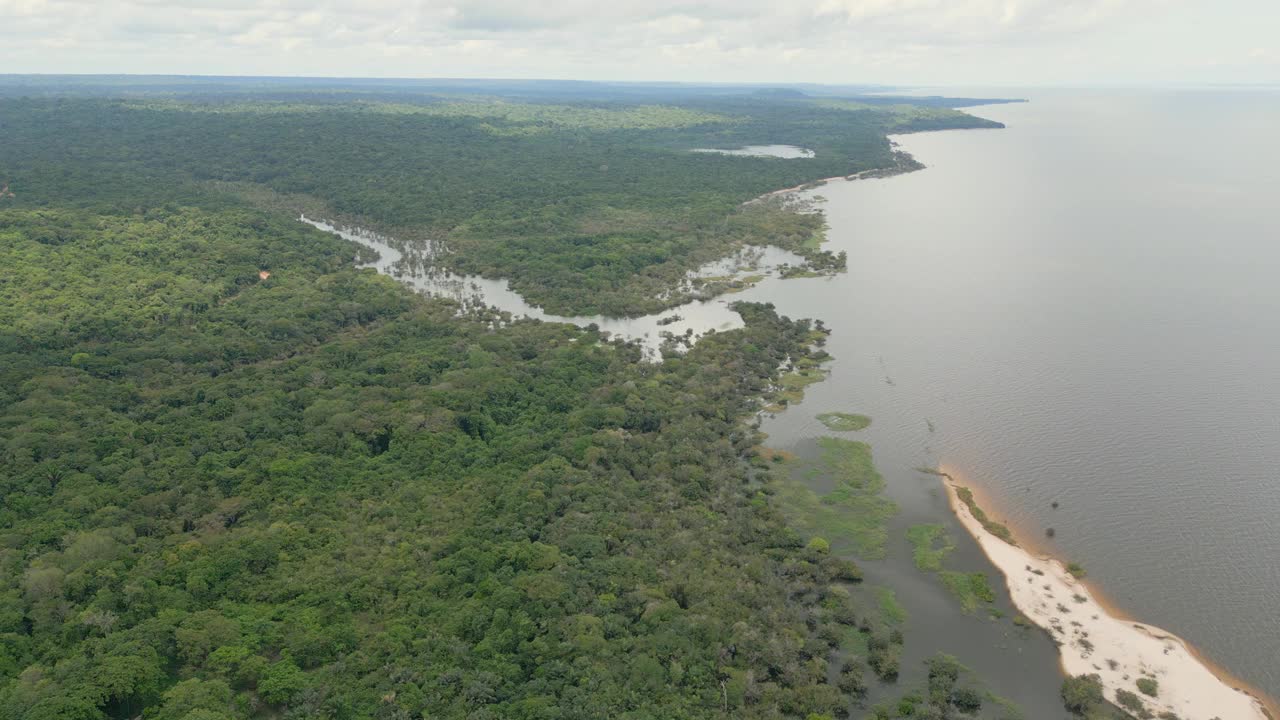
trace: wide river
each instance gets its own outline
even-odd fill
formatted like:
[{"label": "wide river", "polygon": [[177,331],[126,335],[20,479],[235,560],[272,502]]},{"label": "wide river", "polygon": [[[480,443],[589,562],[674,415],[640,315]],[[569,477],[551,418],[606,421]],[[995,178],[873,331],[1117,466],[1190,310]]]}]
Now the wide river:
[{"label": "wide river", "polygon": [[811,417],[828,409],[864,412],[876,420],[867,434],[894,494],[909,512],[925,503],[913,489],[910,467],[937,463],[987,491],[1016,532],[1058,556],[1083,563],[1096,587],[1122,611],[1181,635],[1215,661],[1274,697],[1280,696],[1280,136],[1280,92],[1018,91],[1032,103],[974,108],[973,113],[1007,123],[1005,130],[924,133],[898,139],[928,169],[888,179],[836,183],[823,187],[831,248],[849,252],[849,273],[831,280],[787,281],[768,288],[768,296],[786,315],[822,317],[832,329],[833,373],[798,412],[783,413],[764,429],[791,442],[824,431]]},{"label": "wide river", "polygon": [[[799,405],[765,422],[772,446],[809,454],[815,437],[828,433],[813,415],[830,410],[868,413],[875,423],[863,432],[899,506],[888,561],[868,564],[868,580],[894,587],[911,617],[903,670],[940,648],[957,655],[1037,718],[1060,714],[1053,649],[1042,635],[1010,632],[1008,625],[959,613],[933,577],[914,571],[903,532],[912,523],[946,521],[961,544],[952,559],[958,568],[994,571],[951,517],[937,479],[913,470],[939,465],[988,494],[993,515],[1008,522],[1024,540],[1085,566],[1096,589],[1122,611],[1181,635],[1214,661],[1273,697],[1280,696],[1280,138],[1280,91],[1054,91],[1001,89],[964,95],[1029,97],[1031,103],[977,107],[972,113],[1007,123],[1007,129],[926,133],[897,138],[927,169],[899,177],[831,183],[814,191],[830,224],[828,249],[849,252],[849,271],[835,278],[768,280],[730,299],[769,301],[789,316],[822,318],[830,328],[831,375]],[[669,327],[644,319],[561,318],[637,335],[731,326],[733,317],[721,301],[678,308],[682,321]],[[531,310],[499,284],[483,288],[494,304],[520,313]]]}]

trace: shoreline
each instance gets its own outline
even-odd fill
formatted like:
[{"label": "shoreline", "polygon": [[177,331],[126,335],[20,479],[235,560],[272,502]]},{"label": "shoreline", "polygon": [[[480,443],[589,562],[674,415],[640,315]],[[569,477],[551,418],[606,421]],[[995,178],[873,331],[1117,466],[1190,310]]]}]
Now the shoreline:
[{"label": "shoreline", "polygon": [[[1008,544],[985,529],[956,493],[962,486],[974,493],[974,504],[988,512],[994,508],[979,490],[975,493],[972,485],[963,484],[944,469],[939,472],[952,512],[979,545],[990,562],[1005,576],[1006,587],[1017,610],[1051,636],[1059,650],[1059,669],[1066,675],[1099,674],[1106,698],[1115,704],[1117,689],[1135,693],[1153,713],[1172,712],[1182,720],[1278,720],[1275,700],[1211,661],[1175,633],[1139,621],[1107,599],[1094,584],[1071,575],[1063,562],[1033,545],[1021,545],[1027,533],[1010,529],[1019,545]],[[1135,680],[1146,675],[1161,682],[1156,698],[1138,692]]]},{"label": "shoreline", "polygon": [[840,175],[813,180],[797,185],[768,192],[746,201],[741,204],[747,205],[775,197],[819,188],[831,182],[886,178],[918,171],[926,167],[906,151],[895,150],[894,154],[896,162],[892,167],[874,168],[847,175]]}]

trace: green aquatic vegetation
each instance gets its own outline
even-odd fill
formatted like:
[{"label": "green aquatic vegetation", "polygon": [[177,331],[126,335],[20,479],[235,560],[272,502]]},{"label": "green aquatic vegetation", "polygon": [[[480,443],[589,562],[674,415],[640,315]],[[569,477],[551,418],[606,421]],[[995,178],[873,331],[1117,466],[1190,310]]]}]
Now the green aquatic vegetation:
[{"label": "green aquatic vegetation", "polygon": [[1066,566],[1066,570],[1073,576],[1077,578],[1083,578],[1087,575],[1085,568],[1077,562],[1071,561]]},{"label": "green aquatic vegetation", "polygon": [[971,681],[968,669],[952,656],[940,652],[924,661],[927,671],[927,680],[923,689],[913,688],[907,691],[896,700],[885,700],[873,707],[868,717],[874,720],[898,718],[945,718],[976,715],[987,705],[1000,712],[993,716],[989,714],[983,716],[1011,720],[1021,718],[1022,714],[1016,705],[985,690]]},{"label": "green aquatic vegetation", "polygon": [[860,431],[871,425],[871,418],[865,415],[842,412],[829,412],[820,414],[815,417],[828,429],[836,431]]},{"label": "green aquatic vegetation", "polygon": [[[874,466],[870,447],[866,443],[825,437],[818,440],[820,451],[817,461],[795,463],[790,475],[779,487],[777,497],[785,514],[804,535],[820,535],[831,541],[833,547],[850,551],[862,558],[871,559],[884,557],[887,540],[887,522],[897,511],[896,504],[881,495],[885,482]],[[832,484],[831,490],[823,493],[815,492],[808,484],[826,479]]]},{"label": "green aquatic vegetation", "polygon": [[994,603],[995,595],[991,588],[986,574],[981,572],[971,572],[941,571],[939,576],[947,590],[956,598],[965,612],[974,612],[981,603]]},{"label": "green aquatic vegetation", "polygon": [[907,613],[904,607],[899,602],[893,589],[881,586],[875,589],[882,615],[887,622],[893,625],[902,625],[907,619]]},{"label": "green aquatic vegetation", "polygon": [[819,367],[814,366],[810,367],[801,367],[782,376],[779,380],[780,389],[776,394],[777,403],[783,406],[801,401],[804,396],[805,388],[813,384],[819,383],[826,379],[827,373]]},{"label": "green aquatic vegetation", "polygon": [[928,572],[936,572],[942,570],[942,562],[955,548],[954,542],[941,524],[922,524],[910,527],[907,531],[907,537],[913,547],[913,558],[917,569]]}]

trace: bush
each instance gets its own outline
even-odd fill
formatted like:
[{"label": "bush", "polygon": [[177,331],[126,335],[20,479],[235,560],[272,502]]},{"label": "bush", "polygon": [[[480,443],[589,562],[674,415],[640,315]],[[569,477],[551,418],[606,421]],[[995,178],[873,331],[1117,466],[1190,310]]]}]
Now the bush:
[{"label": "bush", "polygon": [[970,688],[957,688],[952,693],[950,699],[951,704],[961,713],[970,714],[976,714],[981,708],[983,703],[982,696],[976,691]]},{"label": "bush", "polygon": [[1103,702],[1104,698],[1099,675],[1083,675],[1066,679],[1061,687],[1061,695],[1066,709],[1074,714],[1082,716],[1099,704]]},{"label": "bush", "polygon": [[806,546],[809,551],[814,554],[826,554],[830,552],[830,542],[821,537],[813,537]]},{"label": "bush", "polygon": [[1136,712],[1140,711],[1145,707],[1142,701],[1136,694],[1124,689],[1119,689],[1116,694],[1116,700],[1119,705],[1124,708]]},{"label": "bush", "polygon": [[1151,697],[1156,697],[1158,693],[1158,681],[1152,678],[1147,677],[1143,677],[1136,680],[1136,685],[1140,692]]},{"label": "bush", "polygon": [[898,678],[900,667],[900,657],[901,645],[887,641],[880,637],[874,636],[868,641],[868,664],[880,679],[885,682],[895,682]]}]

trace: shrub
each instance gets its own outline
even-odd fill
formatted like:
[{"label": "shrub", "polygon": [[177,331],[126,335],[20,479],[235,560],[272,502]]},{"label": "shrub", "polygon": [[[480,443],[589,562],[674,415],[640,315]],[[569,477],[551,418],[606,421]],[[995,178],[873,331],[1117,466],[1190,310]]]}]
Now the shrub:
[{"label": "shrub", "polygon": [[951,704],[961,713],[969,714],[973,714],[977,712],[981,709],[983,702],[982,696],[976,691],[970,688],[957,688],[952,693],[950,699]]},{"label": "shrub", "polygon": [[1143,677],[1136,680],[1136,685],[1140,692],[1151,697],[1156,697],[1158,693],[1158,681],[1153,678]]},{"label": "shrub", "polygon": [[1136,694],[1124,689],[1118,689],[1116,695],[1116,700],[1119,705],[1124,708],[1136,712],[1140,711],[1145,707],[1142,701]]},{"label": "shrub", "polygon": [[1064,681],[1061,690],[1061,695],[1066,709],[1074,714],[1082,716],[1097,705],[1103,702],[1103,694],[1099,675],[1083,675],[1070,678]]},{"label": "shrub", "polygon": [[829,553],[830,549],[829,541],[821,537],[813,537],[807,545],[807,549],[813,553],[818,554],[825,554]]},{"label": "shrub", "polygon": [[1083,578],[1086,574],[1086,572],[1082,565],[1076,562],[1069,562],[1066,567],[1067,571],[1076,578]]}]

